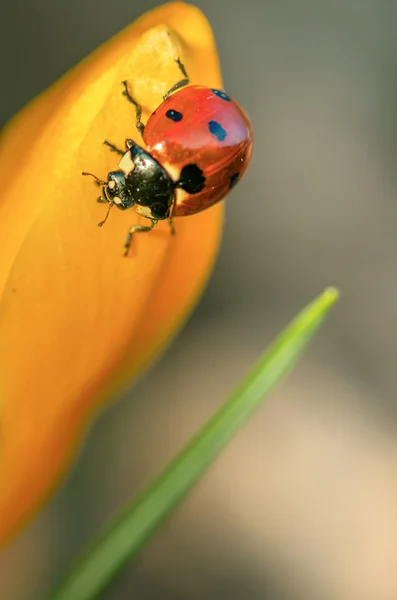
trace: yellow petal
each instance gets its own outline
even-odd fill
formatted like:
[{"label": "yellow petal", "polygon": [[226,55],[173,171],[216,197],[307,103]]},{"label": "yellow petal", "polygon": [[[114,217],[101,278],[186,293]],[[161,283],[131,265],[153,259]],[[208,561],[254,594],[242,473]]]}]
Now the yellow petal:
[{"label": "yellow petal", "polygon": [[170,237],[168,223],[162,223],[151,233],[137,235],[130,258],[122,257],[126,231],[139,219],[135,213],[113,210],[104,228],[97,227],[107,208],[95,202],[99,191],[81,172],[87,170],[105,179],[109,171],[117,167],[117,156],[102,145],[105,138],[122,147],[127,136],[138,140],[132,107],[121,95],[121,81],[127,79],[136,99],[144,106],[144,121],[161,100],[162,96],[180,76],[175,60],[180,55],[194,83],[220,87],[221,81],[212,31],[200,10],[180,2],[167,4],[143,16],[81,63],[12,120],[0,139],[0,177],[3,186],[0,202],[0,237],[3,246],[0,267],[0,414],[1,428],[0,465],[0,544],[16,531],[48,496],[67,467],[92,411],[152,360],[188,314],[208,278],[219,241],[223,210],[220,204],[196,216],[175,220],[176,235]]}]

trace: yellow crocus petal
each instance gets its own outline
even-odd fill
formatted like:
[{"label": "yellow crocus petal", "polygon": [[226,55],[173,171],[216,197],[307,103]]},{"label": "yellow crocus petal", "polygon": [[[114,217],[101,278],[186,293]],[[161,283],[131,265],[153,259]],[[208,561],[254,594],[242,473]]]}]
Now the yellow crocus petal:
[{"label": "yellow crocus petal", "polygon": [[196,8],[177,1],[151,11],[99,49],[18,114],[6,128],[0,141],[0,176],[3,186],[0,202],[0,238],[3,242],[0,269],[0,414],[1,426],[0,467],[0,543],[4,543],[33,513],[53,489],[67,467],[91,412],[153,359],[188,314],[208,278],[219,242],[223,210],[220,204],[195,216],[175,220],[176,236],[170,236],[168,223],[162,223],[151,233],[136,235],[130,258],[121,256],[128,226],[140,221],[133,211],[123,212],[113,209],[104,228],[97,227],[107,208],[95,202],[98,192],[91,179],[80,176],[85,169],[105,179],[109,171],[117,167],[118,159],[102,144],[105,138],[122,148],[126,137],[133,137],[139,144],[133,108],[121,95],[121,81],[128,80],[135,98],[144,106],[144,121],[161,100],[162,96],[180,76],[175,60],[180,55],[187,68],[192,82],[212,86],[222,85],[212,32],[203,14]]}]

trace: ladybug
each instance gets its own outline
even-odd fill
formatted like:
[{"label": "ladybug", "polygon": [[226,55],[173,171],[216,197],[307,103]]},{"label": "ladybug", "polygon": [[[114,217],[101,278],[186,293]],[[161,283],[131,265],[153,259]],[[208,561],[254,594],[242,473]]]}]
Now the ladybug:
[{"label": "ladybug", "polygon": [[103,181],[90,173],[82,173],[94,177],[98,185],[102,186],[102,196],[97,200],[108,204],[108,211],[100,226],[106,222],[111,208],[115,206],[122,211],[134,207],[136,212],[150,221],[149,225],[133,225],[129,230],[125,244],[125,257],[129,253],[133,233],[151,231],[160,220],[168,219],[173,234],[173,218],[196,214],[222,200],[241,178],[247,167],[252,149],[252,131],[250,122],[243,109],[222,90],[191,84],[183,64],[178,57],[176,61],[183,76],[163,97],[163,101],[151,115],[145,125],[141,122],[142,108],[130,94],[127,83],[123,82],[123,95],[134,105],[136,113],[136,127],[143,140],[144,148],[131,139],[125,140],[126,150],[121,150],[106,140],[104,144],[121,156],[118,169],[109,173],[107,181]]}]

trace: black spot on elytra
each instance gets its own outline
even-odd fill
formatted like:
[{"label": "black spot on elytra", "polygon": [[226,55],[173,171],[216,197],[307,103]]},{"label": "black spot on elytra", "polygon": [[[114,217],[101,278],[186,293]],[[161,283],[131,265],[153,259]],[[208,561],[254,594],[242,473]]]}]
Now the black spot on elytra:
[{"label": "black spot on elytra", "polygon": [[231,176],[229,185],[229,189],[232,189],[236,184],[238,182],[239,176],[240,175],[238,171]]},{"label": "black spot on elytra", "polygon": [[224,141],[227,135],[227,134],[224,128],[216,121],[209,121],[208,126],[211,133],[213,135],[219,140],[217,141]]},{"label": "black spot on elytra", "polygon": [[222,99],[228,102],[231,102],[231,98],[224,92],[222,90],[212,89],[211,90],[212,92]]},{"label": "black spot on elytra", "polygon": [[180,178],[176,183],[176,187],[180,188],[191,194],[195,194],[201,192],[205,185],[205,178],[201,169],[195,164],[191,164],[184,166],[180,174]]},{"label": "black spot on elytra", "polygon": [[173,109],[171,109],[166,112],[166,117],[174,121],[174,122],[178,122],[182,120],[183,117],[182,113]]}]

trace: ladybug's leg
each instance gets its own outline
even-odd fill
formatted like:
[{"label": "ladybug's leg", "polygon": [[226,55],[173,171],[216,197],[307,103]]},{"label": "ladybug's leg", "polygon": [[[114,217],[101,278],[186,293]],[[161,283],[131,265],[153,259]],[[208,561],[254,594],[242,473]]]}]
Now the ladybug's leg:
[{"label": "ladybug's leg", "polygon": [[179,57],[176,61],[182,74],[185,78],[179,81],[170,88],[163,98],[165,100],[174,92],[183,87],[187,85],[189,85],[190,81],[184,65],[181,61]]},{"label": "ladybug's leg", "polygon": [[124,156],[125,151],[121,150],[118,148],[113,144],[105,140],[103,143],[110,148],[111,151],[116,153],[122,156],[123,154]]},{"label": "ladybug's leg", "polygon": [[170,217],[169,220],[169,224],[171,232],[171,235],[175,235],[175,229],[172,217]]},{"label": "ladybug's leg", "polygon": [[135,120],[136,127],[142,137],[143,137],[144,127],[146,126],[142,123],[141,119],[142,113],[142,108],[129,93],[127,81],[123,81],[122,83],[125,89],[122,93],[126,97],[128,101],[134,105],[136,110],[136,122]]},{"label": "ladybug's leg", "polygon": [[175,230],[173,220],[173,211],[175,204],[175,197],[171,205],[169,215],[168,221],[169,223],[171,234],[171,235],[175,235]]},{"label": "ladybug's leg", "polygon": [[158,220],[154,219],[152,219],[151,225],[147,226],[141,225],[135,225],[131,227],[127,235],[126,241],[124,247],[125,247],[125,251],[124,256],[128,256],[129,251],[131,246],[132,238],[133,234],[139,232],[145,232],[150,231],[158,224]]}]

